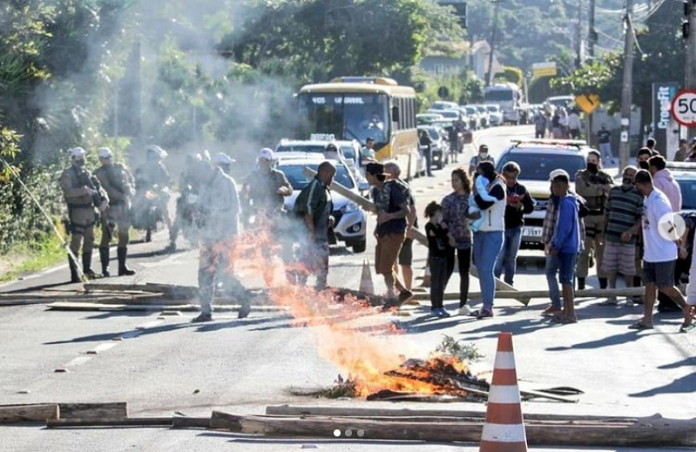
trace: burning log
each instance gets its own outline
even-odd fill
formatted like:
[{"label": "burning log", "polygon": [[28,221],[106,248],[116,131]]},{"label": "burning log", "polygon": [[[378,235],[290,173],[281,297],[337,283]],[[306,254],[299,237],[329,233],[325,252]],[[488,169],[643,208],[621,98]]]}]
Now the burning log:
[{"label": "burning log", "polygon": [[[480,442],[484,421],[460,420],[448,422],[421,422],[404,419],[392,421],[343,417],[312,417],[308,418],[294,417],[240,416],[214,411],[211,420],[211,428],[246,434],[257,434],[274,437],[335,438],[337,430],[340,436],[354,436],[366,440],[391,440],[457,442]],[[696,443],[696,420],[670,420],[657,415],[653,417],[626,421],[569,421],[526,420],[526,433],[529,445],[623,447],[693,447]]]}]

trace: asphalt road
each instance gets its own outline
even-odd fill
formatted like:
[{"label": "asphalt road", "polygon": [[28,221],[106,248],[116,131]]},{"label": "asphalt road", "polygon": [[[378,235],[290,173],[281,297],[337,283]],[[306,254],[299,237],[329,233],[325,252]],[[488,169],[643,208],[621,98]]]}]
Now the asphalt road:
[{"label": "asphalt road", "polygon": [[[256,313],[243,321],[228,313],[209,325],[190,325],[191,315],[162,318],[138,313],[52,312],[42,306],[0,308],[0,403],[128,401],[132,416],[172,415],[176,411],[192,416],[208,416],[213,408],[239,414],[263,412],[265,405],[288,404],[430,408],[424,404],[394,404],[347,400],[320,400],[292,395],[290,389],[331,385],[341,371],[327,356],[327,327],[298,324],[286,316]],[[635,332],[626,328],[639,317],[639,308],[597,306],[601,300],[578,300],[578,325],[553,326],[539,315],[549,301],[537,299],[525,307],[514,301],[496,301],[496,318],[482,321],[460,317],[437,320],[428,317],[428,306],[407,307],[401,315],[377,314],[356,320],[360,343],[412,357],[426,357],[446,334],[473,344],[486,356],[473,368],[483,373],[492,369],[498,332],[513,332],[520,387],[530,389],[569,386],[585,391],[578,404],[525,402],[522,411],[540,413],[647,416],[659,413],[666,417],[695,418],[696,366],[696,334],[678,334],[679,316],[658,316],[655,331]],[[270,440],[216,432],[143,429],[46,430],[40,427],[0,427],[0,451],[189,451],[218,450],[251,451],[285,451],[313,447],[330,451],[478,450],[478,445],[414,444],[360,440]],[[166,246],[166,236],[161,232],[153,243],[132,245],[134,267],[140,272],[131,281],[196,285],[197,251],[185,250],[169,255],[157,252]],[[373,259],[374,241],[370,239],[367,253],[356,255],[339,247],[332,251],[329,284],[358,289],[363,258]],[[518,289],[545,289],[542,253],[526,250],[519,258]],[[440,199],[449,192],[449,173],[453,165],[431,178],[418,179],[412,183],[420,210],[432,199]],[[532,135],[531,127],[505,128],[477,132],[476,141],[487,143],[496,157],[511,136]],[[67,278],[67,268],[60,268],[6,287],[2,291],[58,284]],[[426,249],[415,244],[415,273],[421,276],[426,258]],[[456,403],[445,408],[485,410],[484,404]],[[387,335],[380,326],[397,323],[404,334]],[[259,279],[247,272],[244,283],[259,285]],[[456,273],[449,289],[453,292],[458,284]],[[530,450],[581,450],[555,447]],[[377,292],[385,287],[375,278]],[[459,161],[468,162],[471,149]],[[66,373],[54,373],[57,368],[68,369]],[[472,291],[479,290],[474,279]],[[454,311],[456,303],[445,306]]]}]

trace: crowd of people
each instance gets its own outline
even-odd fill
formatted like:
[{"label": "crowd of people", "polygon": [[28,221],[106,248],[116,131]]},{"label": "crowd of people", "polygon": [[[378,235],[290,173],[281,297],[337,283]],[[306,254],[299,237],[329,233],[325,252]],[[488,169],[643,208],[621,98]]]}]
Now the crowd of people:
[{"label": "crowd of people", "polygon": [[[132,205],[142,191],[163,214],[162,220],[170,227],[170,248],[175,246],[179,230],[190,231],[189,239],[200,247],[199,281],[202,311],[195,321],[211,321],[214,290],[219,282],[242,301],[241,318],[250,312],[248,292],[229,269],[230,248],[240,228],[240,221],[264,221],[279,244],[289,283],[307,285],[309,275],[315,277],[317,291],[326,288],[329,268],[329,231],[333,224],[331,184],[337,169],[328,159],[319,166],[317,175],[300,193],[291,212],[286,211],[284,200],[293,193],[285,174],[273,168],[274,154],[269,148],[259,151],[256,168],[239,189],[229,172],[233,160],[224,154],[190,156],[184,171],[175,219],[170,221],[167,208],[169,175],[162,162],[167,152],[151,146],[146,163],[132,175],[122,164],[114,163],[110,149],[99,149],[100,166],[93,177],[85,168],[85,151],[80,148],[71,149],[71,166],[62,173],[61,184],[69,210],[72,254],[70,265],[72,282],[80,280],[75,259],[82,245],[83,275],[97,277],[91,266],[95,224],[101,223],[103,230],[99,247],[103,276],[109,276],[109,244],[118,229],[118,276],[135,274],[126,264]],[[686,299],[677,286],[692,256],[695,219],[685,214],[686,233],[673,237],[664,230],[677,229],[673,215],[681,209],[681,191],[667,167],[667,161],[651,144],[637,152],[636,165],[624,167],[620,186],[602,168],[602,155],[597,151],[589,151],[585,168],[572,177],[561,168],[550,173],[550,196],[542,231],[550,304],[543,312],[559,323],[576,323],[575,290],[584,290],[591,265],[596,267],[600,288],[615,288],[620,274],[628,287],[644,285],[643,297],[627,297],[627,304],[643,303],[644,316],[630,328],[652,329],[654,304],[659,300],[658,311],[684,311],[684,329],[690,328],[696,309],[696,283],[689,286]],[[499,174],[487,147],[483,144],[467,169],[458,168],[451,172],[452,193],[424,208],[433,316],[450,317],[443,304],[446,287],[456,267],[460,276],[458,314],[482,319],[494,317],[496,279],[503,277],[506,283],[513,286],[525,215],[533,211],[536,202],[525,187],[518,182],[521,167],[509,161]],[[375,269],[384,279],[388,296],[402,304],[413,298],[413,231],[419,219],[415,198],[396,162],[375,163],[365,151],[365,175],[370,186],[376,219]],[[475,310],[470,307],[468,278],[474,264],[481,287],[481,307]],[[619,304],[617,297],[609,297],[602,305]],[[167,193],[160,199],[152,193]]]},{"label": "crowd of people", "polygon": [[582,123],[579,112],[576,108],[568,109],[560,107],[541,110],[534,116],[535,134],[535,138],[576,139],[580,139],[582,128]]}]

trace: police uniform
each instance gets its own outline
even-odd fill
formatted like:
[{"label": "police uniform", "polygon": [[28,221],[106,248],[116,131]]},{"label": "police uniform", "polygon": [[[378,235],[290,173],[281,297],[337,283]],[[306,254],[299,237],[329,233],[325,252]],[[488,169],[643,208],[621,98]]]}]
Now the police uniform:
[{"label": "police uniform", "polygon": [[606,274],[602,271],[603,244],[599,244],[594,240],[604,232],[604,215],[608,194],[601,186],[606,185],[613,185],[613,181],[610,175],[600,170],[595,174],[586,169],[577,171],[575,181],[575,192],[585,199],[589,213],[584,219],[586,233],[584,241],[584,248],[579,256],[576,273],[578,278],[586,279],[589,272],[590,261],[593,255],[596,265],[598,278],[607,278]]},{"label": "police uniform", "polygon": [[[237,187],[233,179],[225,174],[220,168],[213,168],[214,174],[210,182],[202,183],[200,187],[200,195],[197,202],[197,213],[199,218],[200,248],[198,279],[201,316],[196,320],[209,320],[212,315],[212,304],[217,278],[222,278],[224,287],[229,290],[242,301],[242,308],[240,312],[240,317],[245,317],[249,311],[249,295],[234,275],[229,260],[232,251],[231,247],[239,229],[239,221],[240,207]],[[198,163],[203,166],[208,163]]]},{"label": "police uniform", "polygon": [[[168,187],[170,182],[170,175],[162,162],[158,160],[148,160],[145,164],[139,167],[136,171],[135,176],[136,188],[139,197],[144,195],[148,190],[153,192],[156,196],[154,200],[170,233],[170,240],[173,238],[172,225],[168,207],[170,196],[164,189]],[[161,158],[166,155],[163,150],[159,150]],[[136,214],[140,215],[139,209],[136,208]]]},{"label": "police uniform", "polygon": [[[83,167],[78,167],[74,163],[63,171],[60,178],[60,184],[68,209],[71,238],[70,248],[74,256],[78,256],[80,248],[82,245],[82,257],[83,273],[90,278],[94,276],[91,265],[94,242],[94,227],[97,220],[97,215],[95,208],[108,200],[108,196],[101,188],[97,179],[93,177],[91,173]],[[84,159],[85,151],[80,148],[75,148],[70,151],[72,159]],[[72,259],[69,259],[72,282],[79,282],[76,266]],[[94,189],[97,193],[93,194]]]},{"label": "police uniform", "polygon": [[[109,207],[102,217],[103,232],[99,250],[103,276],[109,276],[109,245],[116,228],[118,228],[118,250],[119,276],[130,275],[135,273],[126,266],[127,248],[129,243],[130,217],[131,200],[134,194],[134,179],[128,170],[120,163],[103,165],[95,171],[95,175],[108,195],[110,202]],[[99,157],[105,159],[112,157],[110,149],[104,148],[99,151]]]}]

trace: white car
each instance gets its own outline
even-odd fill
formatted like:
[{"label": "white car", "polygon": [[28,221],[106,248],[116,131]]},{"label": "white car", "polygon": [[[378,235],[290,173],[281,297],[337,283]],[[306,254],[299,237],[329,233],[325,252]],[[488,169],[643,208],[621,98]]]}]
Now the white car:
[{"label": "white car", "polygon": [[[339,241],[344,242],[347,247],[351,247],[355,253],[365,252],[367,239],[367,214],[359,205],[335,192],[332,192],[333,204],[332,216],[336,219],[331,239],[332,245]],[[311,153],[288,153],[276,154],[275,168],[284,173],[293,188],[293,194],[285,199],[285,206],[288,211],[292,212],[296,200],[301,190],[307,186],[311,179],[305,176],[303,172],[306,166],[316,171],[319,165],[325,160],[321,154]],[[365,186],[359,186],[348,167],[343,162],[336,160],[330,160],[338,169],[334,180],[358,195]]]},{"label": "white car", "polygon": [[490,126],[501,126],[504,122],[503,113],[498,105],[490,104],[483,105],[487,108],[489,114],[490,122]]}]

